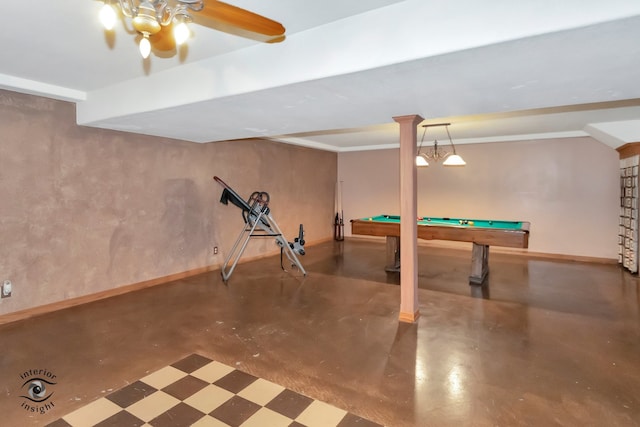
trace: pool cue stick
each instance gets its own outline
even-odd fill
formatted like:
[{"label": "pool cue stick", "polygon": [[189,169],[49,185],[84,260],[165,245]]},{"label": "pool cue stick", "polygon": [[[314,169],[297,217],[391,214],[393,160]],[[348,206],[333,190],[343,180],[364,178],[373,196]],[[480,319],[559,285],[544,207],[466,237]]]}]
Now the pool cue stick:
[{"label": "pool cue stick", "polygon": [[344,216],[342,202],[342,181],[338,181],[336,184],[336,220],[334,233],[334,237],[336,241],[340,241],[344,240]]},{"label": "pool cue stick", "polygon": [[337,181],[334,188],[334,209],[336,213],[335,212],[334,225],[334,240],[338,241],[338,237],[339,213],[338,192],[339,191],[338,182],[339,181]]}]

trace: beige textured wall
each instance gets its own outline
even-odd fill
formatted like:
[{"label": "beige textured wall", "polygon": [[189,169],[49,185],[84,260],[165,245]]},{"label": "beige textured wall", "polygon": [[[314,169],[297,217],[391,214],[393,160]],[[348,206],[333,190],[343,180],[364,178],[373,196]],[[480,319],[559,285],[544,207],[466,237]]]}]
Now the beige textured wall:
[{"label": "beige textured wall", "polygon": [[[458,151],[468,163],[464,168],[445,168],[441,164],[418,169],[418,215],[531,221],[530,251],[551,254],[617,259],[617,243],[619,207],[619,167],[618,152],[590,137],[548,140],[460,145]],[[386,213],[395,214],[399,213],[399,163],[398,150],[382,150],[378,151],[341,153],[338,157],[338,179],[343,181],[343,201],[346,220]],[[350,227],[346,226],[345,234],[350,233]]]},{"label": "beige textured wall", "polygon": [[[212,265],[220,265],[243,225],[239,209],[218,203],[222,188],[211,179],[219,175],[245,199],[255,190],[269,192],[274,217],[289,240],[297,236],[299,224],[304,223],[308,244],[331,238],[335,179],[337,172],[337,155],[332,153],[259,140],[200,144],[76,126],[75,106],[70,103],[0,90],[0,280],[13,280],[13,297],[0,300],[0,315],[11,312]],[[253,239],[244,255],[251,257],[279,250],[272,239]],[[219,246],[220,254],[213,256],[213,245]]]}]

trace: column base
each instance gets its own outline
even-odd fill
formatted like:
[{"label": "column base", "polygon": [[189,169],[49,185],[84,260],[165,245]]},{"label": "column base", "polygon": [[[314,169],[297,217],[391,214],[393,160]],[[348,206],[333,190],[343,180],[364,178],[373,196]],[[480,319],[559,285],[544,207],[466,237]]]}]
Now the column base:
[{"label": "column base", "polygon": [[399,317],[399,321],[407,323],[415,323],[419,317],[420,315],[419,309],[413,313],[407,312],[400,312]]}]

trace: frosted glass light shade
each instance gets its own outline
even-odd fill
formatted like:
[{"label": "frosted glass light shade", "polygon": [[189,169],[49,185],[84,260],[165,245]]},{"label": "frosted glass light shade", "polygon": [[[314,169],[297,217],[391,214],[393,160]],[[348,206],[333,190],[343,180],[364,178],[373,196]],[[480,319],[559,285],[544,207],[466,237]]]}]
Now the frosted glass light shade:
[{"label": "frosted glass light shade", "polygon": [[188,27],[186,23],[182,22],[180,22],[173,30],[174,34],[174,38],[177,45],[182,45],[189,38],[190,34],[189,28]]},{"label": "frosted glass light shade", "polygon": [[443,163],[444,166],[462,166],[466,165],[466,163],[459,155],[455,154],[450,154]]},{"label": "frosted glass light shade", "polygon": [[145,59],[149,57],[151,50],[151,45],[149,39],[145,36],[140,40],[139,49],[142,56]]},{"label": "frosted glass light shade", "polygon": [[111,4],[105,3],[102,7],[99,14],[99,19],[105,29],[110,31],[114,28],[116,20],[116,13]]},{"label": "frosted glass light shade", "polygon": [[420,154],[416,156],[416,166],[420,167],[424,167],[429,166],[429,163],[428,162],[425,154]]}]

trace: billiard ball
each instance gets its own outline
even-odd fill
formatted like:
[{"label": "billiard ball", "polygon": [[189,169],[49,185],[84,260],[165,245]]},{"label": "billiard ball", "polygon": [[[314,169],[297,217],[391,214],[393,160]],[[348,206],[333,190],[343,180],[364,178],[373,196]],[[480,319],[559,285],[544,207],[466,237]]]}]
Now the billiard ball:
[{"label": "billiard ball", "polygon": [[374,219],[371,217],[369,217],[368,220],[371,221]]},{"label": "billiard ball", "polygon": [[471,226],[475,225],[474,224],[474,222],[472,221],[468,221],[468,225]]}]

